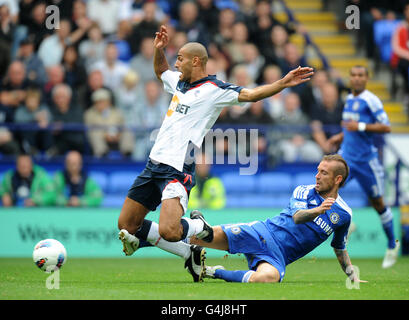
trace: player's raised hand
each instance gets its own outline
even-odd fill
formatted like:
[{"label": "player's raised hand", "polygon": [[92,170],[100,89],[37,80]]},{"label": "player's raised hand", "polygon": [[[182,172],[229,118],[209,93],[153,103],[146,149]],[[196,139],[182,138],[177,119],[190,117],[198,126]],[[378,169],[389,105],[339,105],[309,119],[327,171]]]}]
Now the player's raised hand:
[{"label": "player's raised hand", "polygon": [[162,49],[166,47],[168,45],[169,41],[169,37],[166,26],[162,25],[160,28],[160,29],[157,33],[156,31],[154,42],[154,47],[157,49]]},{"label": "player's raised hand", "polygon": [[332,197],[328,197],[323,201],[319,207],[322,212],[322,213],[326,212],[326,211],[331,209],[332,205],[334,204],[336,200],[333,198]]},{"label": "player's raised hand", "polygon": [[299,67],[290,71],[282,80],[285,87],[292,87],[306,82],[310,80],[314,73],[313,68],[309,67],[303,67],[299,66]]}]

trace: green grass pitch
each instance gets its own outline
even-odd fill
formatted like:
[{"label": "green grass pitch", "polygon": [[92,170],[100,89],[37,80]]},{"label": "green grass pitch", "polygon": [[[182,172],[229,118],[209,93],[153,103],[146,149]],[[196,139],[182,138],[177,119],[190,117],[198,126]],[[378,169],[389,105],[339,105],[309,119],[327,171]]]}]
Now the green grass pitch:
[{"label": "green grass pitch", "polygon": [[[346,279],[336,259],[324,259],[304,258],[288,266],[284,281],[279,284],[252,284],[228,283],[221,280],[205,279],[205,283],[193,283],[190,276],[183,268],[183,260],[176,258],[140,258],[136,256],[113,259],[98,259],[68,258],[67,262],[60,271],[60,288],[52,290],[46,288],[46,279],[50,275],[39,270],[29,258],[0,258],[0,300],[50,299],[57,300],[63,299],[90,300],[98,299],[173,300],[226,300],[315,299],[319,300],[346,299],[350,300],[361,299],[409,299],[409,258],[400,258],[395,266],[386,270],[381,269],[381,259],[354,259],[353,264],[359,267],[361,278],[369,283],[361,283],[359,289],[347,289]],[[227,258],[210,258],[206,261],[208,265],[222,264],[228,269],[248,269],[243,257],[228,256]]]}]

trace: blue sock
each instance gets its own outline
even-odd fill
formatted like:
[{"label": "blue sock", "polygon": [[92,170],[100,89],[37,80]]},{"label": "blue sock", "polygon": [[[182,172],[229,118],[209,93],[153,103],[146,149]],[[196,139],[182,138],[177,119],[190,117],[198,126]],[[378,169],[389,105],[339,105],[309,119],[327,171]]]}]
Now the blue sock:
[{"label": "blue sock", "polygon": [[251,270],[237,270],[233,271],[220,269],[216,269],[214,274],[215,278],[222,279],[228,282],[249,282],[249,280],[250,276],[255,272]]},{"label": "blue sock", "polygon": [[393,215],[391,210],[389,207],[385,207],[385,209],[380,212],[379,213],[383,229],[387,237],[388,241],[388,248],[390,249],[394,248],[396,244],[395,242],[395,238],[393,224]]}]

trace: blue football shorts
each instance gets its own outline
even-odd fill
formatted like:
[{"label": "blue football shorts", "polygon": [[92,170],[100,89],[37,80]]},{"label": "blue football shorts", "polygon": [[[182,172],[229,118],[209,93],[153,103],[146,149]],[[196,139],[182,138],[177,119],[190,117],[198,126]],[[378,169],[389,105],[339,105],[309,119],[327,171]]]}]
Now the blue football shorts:
[{"label": "blue football shorts", "polygon": [[[260,221],[257,221],[249,223],[227,224],[220,225],[227,236],[229,248],[228,252],[232,254],[243,253],[248,261],[248,266],[250,270],[256,270],[259,263],[265,261],[277,269],[280,275],[280,283],[283,279],[285,274],[285,261],[280,249],[275,239],[271,235],[270,233]],[[256,231],[252,225],[258,224]],[[260,230],[265,230],[265,232],[260,233]]]},{"label": "blue football shorts", "polygon": [[369,161],[364,161],[360,162],[347,160],[348,165],[350,169],[350,174],[346,183],[347,184],[351,179],[356,179],[368,197],[372,199],[375,199],[383,196],[384,192],[384,169],[377,156]]}]

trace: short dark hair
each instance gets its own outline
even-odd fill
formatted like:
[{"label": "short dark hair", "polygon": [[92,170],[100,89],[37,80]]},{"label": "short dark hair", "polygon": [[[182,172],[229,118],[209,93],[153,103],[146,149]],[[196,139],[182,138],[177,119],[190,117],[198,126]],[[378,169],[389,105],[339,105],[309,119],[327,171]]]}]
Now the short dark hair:
[{"label": "short dark hair", "polygon": [[350,70],[350,74],[352,70],[353,69],[355,68],[364,69],[366,75],[369,76],[369,71],[367,67],[363,65],[357,65],[353,66]]},{"label": "short dark hair", "polygon": [[325,155],[322,159],[322,161],[335,161],[341,164],[336,167],[334,172],[335,176],[340,175],[341,175],[343,179],[340,184],[340,187],[344,186],[345,183],[349,175],[349,167],[347,163],[344,158],[341,155],[335,154],[331,155]]}]

